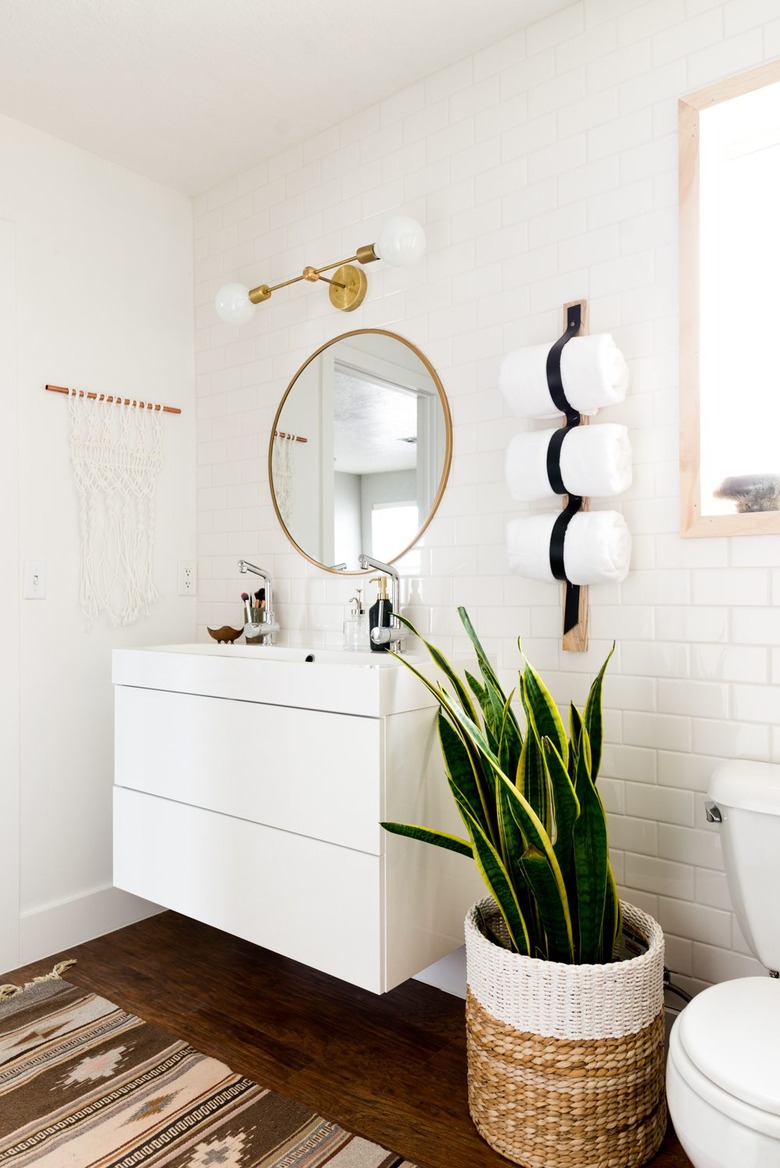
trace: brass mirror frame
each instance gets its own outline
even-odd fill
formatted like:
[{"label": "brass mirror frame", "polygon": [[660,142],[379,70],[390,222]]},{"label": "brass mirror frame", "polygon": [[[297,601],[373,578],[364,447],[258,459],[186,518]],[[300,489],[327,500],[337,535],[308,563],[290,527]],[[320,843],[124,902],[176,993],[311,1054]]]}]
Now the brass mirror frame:
[{"label": "brass mirror frame", "polygon": [[780,61],[774,61],[709,86],[680,99],[678,105],[679,151],[679,210],[680,418],[680,504],[681,534],[686,537],[725,536],[780,532],[780,512],[752,512],[729,515],[702,515],[700,471],[701,467],[701,394],[700,363],[701,330],[700,311],[700,114],[720,103],[780,81]]},{"label": "brass mirror frame", "polygon": [[373,328],[362,328],[343,333],[319,346],[298,369],[290,381],[276,411],[272,424],[268,450],[268,479],[273,507],[282,530],[297,552],[310,563],[321,570],[340,576],[363,576],[367,572],[361,569],[343,570],[328,566],[315,559],[298,544],[287,527],[280,512],[273,483],[273,447],[274,439],[286,401],[302,373],[326,350],[343,340],[358,336],[375,335],[399,341],[414,353],[424,366],[436,387],[443,413],[446,439],[443,465],[438,486],[427,517],[411,542],[387,562],[394,563],[405,555],[416,545],[436,514],[445,490],[451,469],[453,442],[452,417],[442,382],[436,370],[429,360],[417,346],[402,336],[389,330]]}]

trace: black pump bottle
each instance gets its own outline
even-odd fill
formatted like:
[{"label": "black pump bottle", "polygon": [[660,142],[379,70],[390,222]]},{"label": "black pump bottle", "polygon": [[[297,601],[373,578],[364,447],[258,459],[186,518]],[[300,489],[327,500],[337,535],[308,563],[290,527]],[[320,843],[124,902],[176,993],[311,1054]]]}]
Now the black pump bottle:
[{"label": "black pump bottle", "polygon": [[387,592],[387,578],[383,576],[377,576],[369,581],[378,583],[377,599],[369,611],[369,644],[372,651],[385,653],[388,649],[388,643],[382,644],[375,644],[371,637],[371,630],[377,627],[390,627],[391,605]]}]

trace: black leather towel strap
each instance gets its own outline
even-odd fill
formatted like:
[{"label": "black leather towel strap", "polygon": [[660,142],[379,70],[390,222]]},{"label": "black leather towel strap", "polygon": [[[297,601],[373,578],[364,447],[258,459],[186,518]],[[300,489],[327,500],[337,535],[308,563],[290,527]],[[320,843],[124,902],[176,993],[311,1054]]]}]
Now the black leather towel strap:
[{"label": "black leather towel strap", "polygon": [[546,359],[546,373],[549,392],[553,402],[557,409],[564,413],[569,421],[579,417],[577,410],[572,406],[566,397],[561,374],[561,354],[565,345],[579,330],[581,322],[581,316],[580,305],[571,307],[567,320],[567,328],[563,335],[551,346]]},{"label": "black leather towel strap", "polygon": [[564,548],[567,529],[572,519],[582,506],[582,496],[570,496],[568,504],[556,519],[551,532],[549,556],[552,575],[558,580],[566,583],[564,614],[564,633],[568,632],[579,623],[579,592],[580,586],[569,581],[566,574],[564,556]]},{"label": "black leather towel strap", "polygon": [[548,445],[546,457],[546,470],[551,489],[557,494],[561,495],[569,493],[562,477],[560,462],[562,445],[569,432],[581,422],[578,414],[567,425],[555,431],[552,435]]},{"label": "black leather towel strap", "polygon": [[566,533],[570,522],[574,515],[580,510],[582,503],[582,498],[578,496],[570,496],[568,504],[557,517],[552,528],[550,540],[549,558],[551,571],[555,579],[562,581],[567,581],[564,557],[564,546]]},{"label": "black leather towel strap", "polygon": [[[569,431],[580,423],[580,414],[567,399],[564,389],[561,372],[561,354],[566,343],[579,332],[582,321],[582,304],[575,303],[567,309],[566,331],[552,346],[547,356],[546,371],[549,393],[554,404],[566,417],[568,423],[552,436],[548,445],[546,465],[549,482],[556,494],[568,494],[562,478],[560,467],[560,456],[562,445]],[[567,504],[555,521],[551,533],[549,554],[551,570],[554,578],[565,583],[564,622],[564,634],[570,631],[579,624],[580,585],[574,584],[567,578],[564,559],[564,546],[567,529],[573,517],[582,507],[582,497],[569,494]]]}]

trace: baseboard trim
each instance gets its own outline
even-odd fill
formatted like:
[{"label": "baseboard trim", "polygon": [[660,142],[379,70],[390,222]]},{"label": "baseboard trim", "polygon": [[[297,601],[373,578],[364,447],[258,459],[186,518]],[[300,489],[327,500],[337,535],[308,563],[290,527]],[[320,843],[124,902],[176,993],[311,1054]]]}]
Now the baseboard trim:
[{"label": "baseboard trim", "polygon": [[20,923],[20,965],[25,965],[83,943],[163,911],[161,907],[112,886],[107,886],[74,898],[37,907],[21,914]]}]

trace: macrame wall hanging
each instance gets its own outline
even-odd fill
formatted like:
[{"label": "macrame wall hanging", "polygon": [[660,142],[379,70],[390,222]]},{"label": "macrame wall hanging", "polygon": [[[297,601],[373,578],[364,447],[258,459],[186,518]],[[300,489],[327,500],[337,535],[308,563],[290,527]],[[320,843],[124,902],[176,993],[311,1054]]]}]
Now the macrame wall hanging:
[{"label": "macrame wall hanging", "polygon": [[273,488],[279,513],[285,525],[289,527],[293,508],[295,449],[297,443],[307,443],[307,439],[297,435],[276,430],[274,434],[272,446],[272,474]]},{"label": "macrame wall hanging", "polygon": [[104,614],[115,625],[127,625],[148,614],[153,601],[157,598],[153,567],[156,486],[162,462],[161,412],[180,413],[179,409],[47,385],[50,390],[68,393],[70,421],[70,450],[78,497],[81,541],[80,594],[81,609],[91,623]]}]

